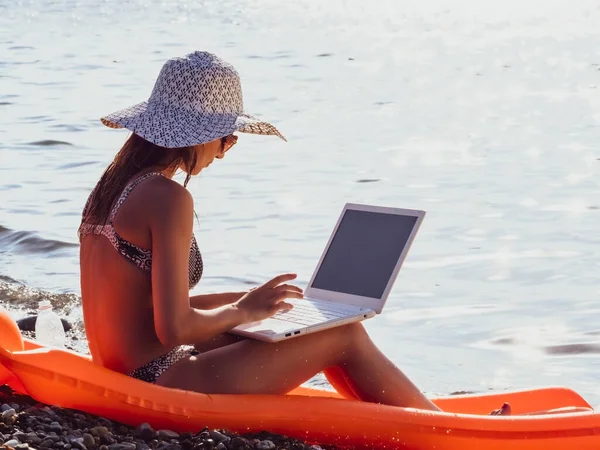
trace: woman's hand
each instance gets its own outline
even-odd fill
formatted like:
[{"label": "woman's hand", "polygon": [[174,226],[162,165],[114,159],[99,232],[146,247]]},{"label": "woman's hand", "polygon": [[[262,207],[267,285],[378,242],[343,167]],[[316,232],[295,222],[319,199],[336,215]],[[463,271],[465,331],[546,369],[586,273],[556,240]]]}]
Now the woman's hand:
[{"label": "woman's hand", "polygon": [[303,298],[303,293],[302,289],[296,286],[288,284],[281,284],[296,278],[296,274],[282,274],[274,278],[262,285],[251,290],[234,303],[238,310],[243,313],[245,319],[244,323],[259,321],[267,318],[282,310],[289,310],[294,307],[290,304],[283,301],[288,298]]}]

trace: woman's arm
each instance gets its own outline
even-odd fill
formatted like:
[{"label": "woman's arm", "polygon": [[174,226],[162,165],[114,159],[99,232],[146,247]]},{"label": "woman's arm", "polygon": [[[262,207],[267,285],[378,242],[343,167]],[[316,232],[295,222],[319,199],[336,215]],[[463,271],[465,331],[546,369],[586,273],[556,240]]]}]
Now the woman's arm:
[{"label": "woman's arm", "polygon": [[155,327],[158,338],[167,346],[198,343],[228,331],[246,320],[245,313],[232,304],[224,305],[207,310],[193,308],[190,301],[188,273],[189,247],[193,230],[193,200],[189,191],[171,180],[157,177],[153,187],[155,192],[151,193],[154,200],[149,222],[152,239],[153,256],[151,278]]},{"label": "woman's arm", "polygon": [[245,291],[243,292],[231,292],[223,293],[201,294],[190,297],[190,305],[194,308],[203,310],[207,310],[234,303],[249,291]]},{"label": "woman's arm", "polygon": [[292,308],[284,300],[288,298],[303,298],[301,288],[283,283],[295,278],[296,274],[283,274],[250,291],[234,302],[211,309],[198,309],[192,306],[190,301],[188,279],[189,247],[193,230],[193,200],[189,191],[177,183],[162,177],[156,177],[153,187],[149,225],[152,238],[152,269],[151,276],[155,329],[159,340],[167,346],[199,343],[231,330],[239,325],[272,316],[279,310]]}]

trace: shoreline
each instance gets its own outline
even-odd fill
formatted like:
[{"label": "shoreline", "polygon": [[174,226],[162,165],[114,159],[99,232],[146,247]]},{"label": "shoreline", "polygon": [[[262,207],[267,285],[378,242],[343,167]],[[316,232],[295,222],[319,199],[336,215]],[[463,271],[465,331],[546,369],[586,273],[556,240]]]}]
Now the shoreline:
[{"label": "shoreline", "polygon": [[155,430],[146,423],[133,427],[98,416],[72,409],[43,404],[28,396],[16,392],[4,384],[0,389],[0,448],[18,450],[42,449],[57,450],[231,450],[335,450],[336,447],[312,444],[265,431],[259,433],[239,434],[220,429],[211,429],[205,428],[195,433],[178,433],[171,430]]}]

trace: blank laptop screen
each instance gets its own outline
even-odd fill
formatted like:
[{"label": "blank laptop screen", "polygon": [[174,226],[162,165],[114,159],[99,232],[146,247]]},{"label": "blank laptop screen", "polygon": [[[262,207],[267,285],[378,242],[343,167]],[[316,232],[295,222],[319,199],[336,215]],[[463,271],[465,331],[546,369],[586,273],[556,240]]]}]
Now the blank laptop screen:
[{"label": "blank laptop screen", "polygon": [[418,217],[412,216],[353,210],[347,210],[341,221],[312,284],[313,288],[373,298],[381,298],[399,258],[407,244]]}]

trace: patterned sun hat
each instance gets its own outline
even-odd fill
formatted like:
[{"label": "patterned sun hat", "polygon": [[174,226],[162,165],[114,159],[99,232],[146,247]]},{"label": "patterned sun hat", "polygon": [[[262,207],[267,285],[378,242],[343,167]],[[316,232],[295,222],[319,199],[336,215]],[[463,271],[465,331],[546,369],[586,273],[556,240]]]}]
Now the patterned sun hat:
[{"label": "patterned sun hat", "polygon": [[101,118],[103,124],[111,128],[125,128],[162,147],[173,148],[198,145],[226,136],[236,131],[240,132],[267,135],[274,135],[286,140],[276,127],[244,112],[240,76],[233,66],[211,53],[196,51],[185,56],[173,58],[166,61],[161,70],[148,100],[118,111]]}]

